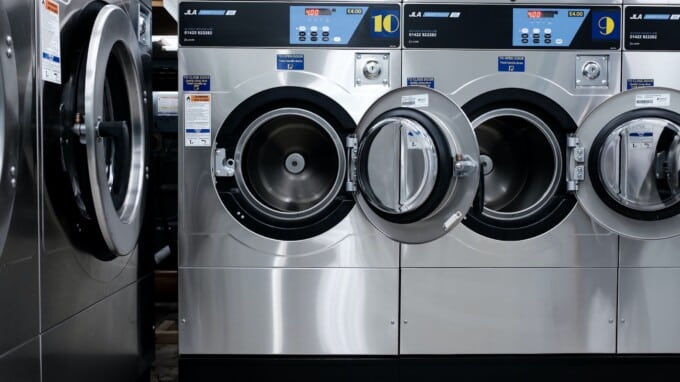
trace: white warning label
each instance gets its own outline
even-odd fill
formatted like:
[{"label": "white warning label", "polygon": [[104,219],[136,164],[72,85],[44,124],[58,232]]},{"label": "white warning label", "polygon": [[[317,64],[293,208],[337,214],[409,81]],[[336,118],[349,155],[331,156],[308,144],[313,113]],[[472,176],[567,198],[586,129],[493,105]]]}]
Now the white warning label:
[{"label": "white warning label", "polygon": [[59,4],[53,0],[40,0],[40,43],[42,75],[42,80],[58,84],[61,84],[61,60],[60,47]]},{"label": "white warning label", "polygon": [[185,146],[190,147],[209,147],[211,143],[211,94],[184,94]]},{"label": "white warning label", "polygon": [[423,149],[427,147],[425,140],[425,138],[420,131],[416,130],[409,130],[406,134],[406,138],[407,148],[411,150],[419,149]]},{"label": "white warning label", "polygon": [[665,107],[670,106],[671,96],[668,92],[663,94],[647,94],[637,95],[635,101],[635,107]]},{"label": "white warning label", "polygon": [[402,96],[402,106],[407,107],[429,107],[429,99],[428,94],[417,94],[415,95]]}]

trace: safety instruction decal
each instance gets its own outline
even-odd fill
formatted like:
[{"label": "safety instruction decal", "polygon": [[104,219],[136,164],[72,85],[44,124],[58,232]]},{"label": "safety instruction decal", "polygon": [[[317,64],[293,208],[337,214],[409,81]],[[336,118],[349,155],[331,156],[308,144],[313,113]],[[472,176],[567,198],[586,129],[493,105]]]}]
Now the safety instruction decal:
[{"label": "safety instruction decal", "polygon": [[637,95],[635,101],[635,107],[666,107],[670,106],[671,96],[668,92],[663,94],[649,94]]},{"label": "safety instruction decal", "polygon": [[407,80],[407,86],[419,86],[426,87],[434,89],[435,87],[435,81],[434,77],[408,77]]},{"label": "safety instruction decal", "polygon": [[184,94],[184,111],[185,147],[209,147],[211,142],[211,94]]},{"label": "safety instruction decal", "polygon": [[196,92],[210,91],[210,75],[184,75],[183,80],[183,91]]},{"label": "safety instruction decal", "polygon": [[61,84],[61,65],[60,42],[60,35],[59,4],[53,0],[40,0],[40,42],[42,77],[44,81]]},{"label": "safety instruction decal", "polygon": [[631,149],[637,149],[635,150],[644,149],[650,149],[654,148],[654,133],[651,131],[637,131],[629,133],[629,145]]},{"label": "safety instruction decal", "polygon": [[415,95],[402,96],[402,103],[401,101],[403,107],[429,107],[429,99],[428,94],[417,94]]},{"label": "safety instruction decal", "polygon": [[426,143],[426,139],[420,131],[414,130],[408,130],[406,138],[407,145],[407,149],[412,150],[420,149],[424,149],[427,147]]},{"label": "safety instruction decal", "polygon": [[654,85],[654,79],[628,79],[627,82],[627,90],[629,90],[644,87],[653,87]]}]

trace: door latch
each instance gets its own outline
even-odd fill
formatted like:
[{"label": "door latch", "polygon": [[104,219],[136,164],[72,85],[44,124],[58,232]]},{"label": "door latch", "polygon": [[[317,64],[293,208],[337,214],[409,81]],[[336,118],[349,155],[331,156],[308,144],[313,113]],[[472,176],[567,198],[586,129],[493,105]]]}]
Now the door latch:
[{"label": "door latch", "polygon": [[347,192],[356,192],[357,188],[357,161],[358,143],[356,135],[348,135],[346,139],[347,157],[347,176],[345,188]]},{"label": "door latch", "polygon": [[572,192],[578,191],[579,185],[585,178],[585,148],[581,147],[580,140],[575,134],[570,134],[567,138],[567,191]]},{"label": "door latch", "polygon": [[226,159],[226,150],[223,148],[218,148],[215,153],[214,172],[216,177],[233,177],[235,174],[235,162],[233,158]]},{"label": "door latch", "polygon": [[456,154],[454,164],[454,170],[453,175],[457,177],[466,177],[475,172],[476,172],[479,167],[479,163],[472,158],[472,157],[466,154]]}]

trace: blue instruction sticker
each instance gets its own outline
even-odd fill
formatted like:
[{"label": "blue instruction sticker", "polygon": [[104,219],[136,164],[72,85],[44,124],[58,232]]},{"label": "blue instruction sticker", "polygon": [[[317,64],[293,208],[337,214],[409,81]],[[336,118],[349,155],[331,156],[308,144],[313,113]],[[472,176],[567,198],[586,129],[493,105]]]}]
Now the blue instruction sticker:
[{"label": "blue instruction sticker", "polygon": [[645,87],[653,87],[654,85],[654,79],[628,79],[627,82],[627,90],[628,90]]},{"label": "blue instruction sticker", "polygon": [[277,70],[304,70],[304,54],[277,54]]},{"label": "blue instruction sticker", "polygon": [[210,75],[184,75],[183,80],[183,90],[191,92],[199,92],[210,91]]},{"label": "blue instruction sticker", "polygon": [[498,56],[498,72],[525,72],[525,56]]},{"label": "blue instruction sticker", "polygon": [[407,86],[420,86],[434,89],[435,87],[435,81],[434,77],[408,77],[407,80]]}]

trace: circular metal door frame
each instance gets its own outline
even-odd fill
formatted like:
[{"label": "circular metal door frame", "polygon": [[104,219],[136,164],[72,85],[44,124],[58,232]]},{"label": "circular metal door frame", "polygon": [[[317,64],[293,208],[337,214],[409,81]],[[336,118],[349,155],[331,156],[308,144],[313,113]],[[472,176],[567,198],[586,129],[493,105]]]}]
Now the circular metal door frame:
[{"label": "circular metal door frame", "polygon": [[[403,87],[392,91],[384,95],[370,107],[358,125],[356,133],[360,148],[363,138],[371,128],[380,122],[379,117],[394,109],[407,108],[421,114],[435,123],[445,137],[453,156],[469,158],[479,163],[479,149],[473,128],[462,110],[447,96],[435,90],[421,87]],[[473,203],[479,184],[480,171],[476,168],[465,176],[455,176],[452,172],[447,192],[434,210],[425,217],[413,222],[399,223],[380,215],[362,193],[361,188],[355,197],[360,208],[369,221],[388,237],[399,242],[416,244],[432,241],[444,235],[462,221]]]},{"label": "circular metal door frame", "polygon": [[472,121],[473,128],[477,129],[481,125],[490,120],[501,117],[515,117],[526,121],[538,129],[545,138],[553,154],[554,166],[553,173],[549,185],[536,202],[529,206],[521,210],[512,212],[500,212],[484,207],[484,212],[489,216],[495,219],[504,220],[514,220],[540,210],[547,205],[552,197],[558,190],[563,179],[560,176],[562,172],[563,160],[563,154],[558,139],[544,120],[530,112],[516,108],[498,108],[485,113]]},{"label": "circular metal door frame", "polygon": [[[587,173],[580,185],[576,195],[579,203],[590,217],[606,228],[620,235],[635,239],[662,239],[680,236],[680,215],[658,220],[643,220],[625,216],[611,208],[598,194],[591,179],[595,174]],[[593,111],[580,126],[576,133],[585,152],[585,164],[590,163],[590,154],[595,155],[592,145],[596,140],[602,128],[623,114],[632,110],[641,108],[637,102],[638,97],[665,94],[670,96],[670,106],[653,106],[648,110],[666,110],[680,114],[680,91],[664,88],[641,88],[624,92],[611,98]]]},{"label": "circular metal door frame", "polygon": [[[144,111],[145,96],[142,87],[142,66],[136,36],[127,14],[119,7],[112,5],[102,7],[95,21],[89,43],[86,64],[85,87],[85,138],[89,178],[96,217],[103,237],[109,249],[118,256],[128,255],[136,247],[141,227],[146,166],[145,160],[146,138]],[[104,84],[106,80],[106,67],[112,54],[116,56],[124,73],[130,109],[130,136],[131,156],[129,181],[124,199],[119,210],[115,207],[109,187],[109,180],[106,168],[106,149],[98,127],[104,113]]]},{"label": "circular metal door frame", "polygon": [[0,218],[0,258],[2,255],[13,211],[14,198],[16,191],[17,162],[20,136],[19,115],[19,101],[16,64],[14,56],[15,49],[9,27],[9,20],[4,7],[0,5],[0,64],[0,192],[0,210],[3,214]]},{"label": "circular metal door frame", "polygon": [[[258,117],[245,129],[236,146],[234,156],[235,177],[239,188],[248,202],[256,206],[265,214],[274,218],[296,220],[306,219],[317,214],[327,208],[333,201],[341,190],[343,185],[346,172],[346,163],[345,148],[339,136],[331,124],[322,117],[311,111],[299,108],[286,107],[272,110]],[[253,193],[244,177],[244,151],[251,138],[263,125],[277,118],[290,116],[301,117],[311,121],[321,128],[332,140],[336,150],[338,165],[338,170],[333,185],[327,194],[313,206],[303,211],[289,212],[277,210],[260,201]]]}]

